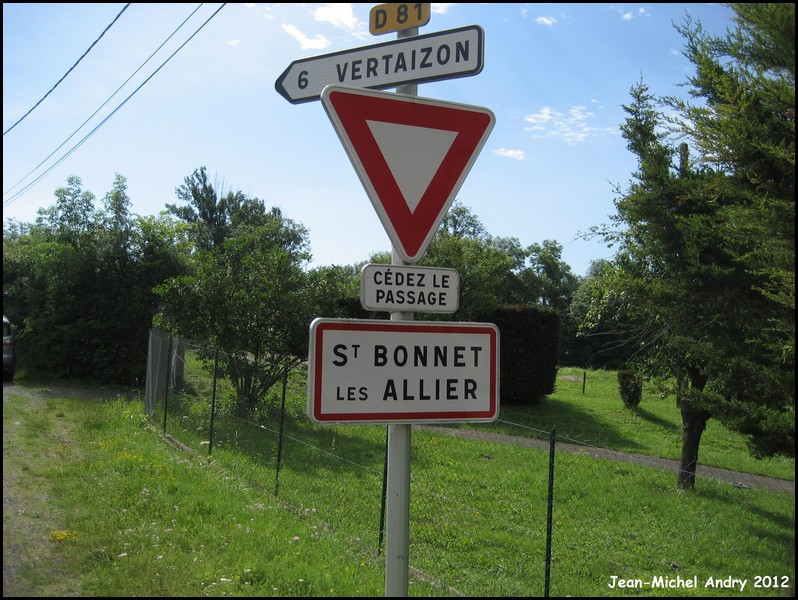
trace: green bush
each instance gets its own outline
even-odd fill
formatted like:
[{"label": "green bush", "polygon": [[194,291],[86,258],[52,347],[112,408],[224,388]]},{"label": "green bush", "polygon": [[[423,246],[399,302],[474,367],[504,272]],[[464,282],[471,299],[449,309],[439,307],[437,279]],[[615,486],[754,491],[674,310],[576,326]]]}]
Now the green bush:
[{"label": "green bush", "polygon": [[537,305],[503,306],[479,315],[479,321],[493,323],[498,327],[500,334],[500,388],[501,402],[509,404],[532,404],[555,391],[558,353],[558,340],[560,320],[559,315],[555,310]]},{"label": "green bush", "polygon": [[621,398],[626,406],[630,408],[636,407],[640,404],[642,396],[642,381],[633,370],[618,370],[617,375]]}]

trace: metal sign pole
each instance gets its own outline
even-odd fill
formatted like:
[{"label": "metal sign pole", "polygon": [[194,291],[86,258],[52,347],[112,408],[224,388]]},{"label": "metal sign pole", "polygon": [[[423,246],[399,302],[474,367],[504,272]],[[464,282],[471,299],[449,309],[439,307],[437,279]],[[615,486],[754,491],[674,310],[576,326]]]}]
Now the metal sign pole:
[{"label": "metal sign pole", "polygon": [[[386,556],[385,597],[407,597],[409,590],[409,538],[411,424],[388,424],[386,506]],[[411,84],[395,88],[398,94],[414,96],[418,95],[418,84]],[[413,320],[413,312],[391,312],[390,320]],[[397,32],[397,39],[418,36],[418,26]],[[398,253],[394,247],[392,253],[392,265],[406,265]]]}]

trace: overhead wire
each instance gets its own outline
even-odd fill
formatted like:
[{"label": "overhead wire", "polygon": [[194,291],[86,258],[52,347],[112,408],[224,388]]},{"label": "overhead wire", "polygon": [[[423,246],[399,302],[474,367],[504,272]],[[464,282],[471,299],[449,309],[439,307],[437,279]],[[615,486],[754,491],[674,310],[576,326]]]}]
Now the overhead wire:
[{"label": "overhead wire", "polygon": [[47,161],[70,140],[104,107],[118,94],[121,90],[161,49],[171,39],[176,35],[179,31],[204,4],[199,4],[186,18],[150,55],[117,89],[114,93],[110,96],[65,140],[54,150],[30,171],[11,187],[3,192],[3,196],[7,195],[16,188]]},{"label": "overhead wire", "polygon": [[179,52],[217,15],[226,4],[224,3],[196,29],[192,35],[188,38],[148,77],[109,114],[85,136],[57,161],[31,182],[22,189],[3,202],[4,207],[9,205],[31,188],[46,175],[65,160],[96,132],[101,127],[145,85]]},{"label": "overhead wire", "polygon": [[113,20],[90,46],[78,60],[56,83],[45,95],[14,124],[5,131],[3,132],[3,136],[17,126],[23,120],[36,108],[40,105],[42,101],[48,97],[49,95],[69,74],[82,60],[100,40],[105,34],[116,22],[130,5],[128,2],[122,9]]}]

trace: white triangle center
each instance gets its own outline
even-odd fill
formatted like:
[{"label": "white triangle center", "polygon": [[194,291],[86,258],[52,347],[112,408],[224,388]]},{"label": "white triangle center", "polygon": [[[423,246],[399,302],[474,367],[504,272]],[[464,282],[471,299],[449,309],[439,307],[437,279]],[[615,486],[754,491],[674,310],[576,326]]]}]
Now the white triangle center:
[{"label": "white triangle center", "polygon": [[414,212],[457,136],[457,132],[416,126],[366,120],[371,132],[411,212]]}]

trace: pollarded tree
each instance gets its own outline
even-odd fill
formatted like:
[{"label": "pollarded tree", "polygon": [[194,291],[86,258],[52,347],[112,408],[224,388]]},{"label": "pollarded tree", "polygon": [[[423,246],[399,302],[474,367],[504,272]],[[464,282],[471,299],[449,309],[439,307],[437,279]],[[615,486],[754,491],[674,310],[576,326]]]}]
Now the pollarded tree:
[{"label": "pollarded tree", "polygon": [[206,168],[203,166],[193,172],[191,176],[184,178],[184,184],[176,188],[175,193],[184,205],[166,204],[167,211],[188,225],[191,238],[199,249],[208,250],[219,246],[241,227],[249,227],[265,225],[269,218],[269,212],[261,200],[247,196],[240,191],[223,191],[220,184],[212,184],[208,178]]},{"label": "pollarded tree", "polygon": [[175,193],[186,205],[166,204],[167,211],[190,225],[192,237],[197,247],[204,250],[209,250],[221,244],[228,236],[230,232],[230,222],[229,207],[225,198],[219,198],[217,192],[208,180],[205,166],[195,170],[191,176],[184,178],[184,184],[176,188]]}]

